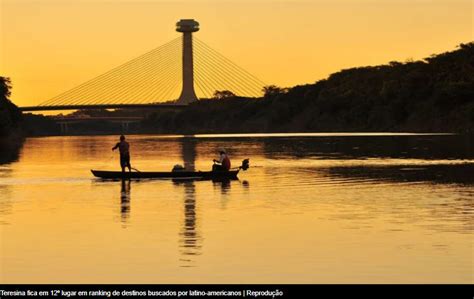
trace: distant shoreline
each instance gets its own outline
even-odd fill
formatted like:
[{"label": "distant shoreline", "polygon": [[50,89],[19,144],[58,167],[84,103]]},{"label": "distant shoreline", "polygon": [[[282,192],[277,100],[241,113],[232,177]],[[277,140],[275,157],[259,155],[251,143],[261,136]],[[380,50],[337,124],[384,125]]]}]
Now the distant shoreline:
[{"label": "distant shoreline", "polygon": [[97,136],[115,136],[123,134],[129,136],[154,136],[166,138],[185,138],[189,137],[196,138],[258,138],[262,137],[267,138],[292,137],[387,137],[432,136],[470,136],[469,134],[442,132],[419,132],[421,133],[415,132],[314,132],[310,133],[306,132],[281,132],[279,133],[234,133],[186,134],[177,134],[171,133],[167,134],[155,133],[114,133],[92,134],[85,133],[79,134],[46,135],[40,135],[26,136],[26,138],[57,137],[73,137],[88,136],[92,137]]}]

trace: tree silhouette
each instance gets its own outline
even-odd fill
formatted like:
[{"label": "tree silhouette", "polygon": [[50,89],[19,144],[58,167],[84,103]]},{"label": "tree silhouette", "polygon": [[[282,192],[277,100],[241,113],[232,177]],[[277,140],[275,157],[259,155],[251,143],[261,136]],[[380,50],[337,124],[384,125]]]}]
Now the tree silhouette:
[{"label": "tree silhouette", "polygon": [[264,95],[265,98],[268,98],[281,94],[285,93],[289,90],[286,88],[282,88],[275,85],[270,85],[263,87],[262,91]]},{"label": "tree silhouette", "polygon": [[222,99],[231,98],[236,96],[233,92],[228,90],[218,91],[216,90],[213,95],[213,99]]},{"label": "tree silhouette", "polygon": [[19,109],[8,99],[11,94],[11,82],[9,78],[0,76],[0,136],[4,136],[8,135],[14,131],[12,130],[18,129],[19,124],[21,119],[21,113]]}]

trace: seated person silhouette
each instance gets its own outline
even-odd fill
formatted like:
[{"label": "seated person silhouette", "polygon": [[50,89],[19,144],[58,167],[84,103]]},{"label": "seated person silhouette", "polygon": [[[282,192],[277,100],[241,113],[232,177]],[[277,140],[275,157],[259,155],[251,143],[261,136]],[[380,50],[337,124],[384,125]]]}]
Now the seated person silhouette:
[{"label": "seated person silhouette", "polygon": [[215,159],[213,160],[214,164],[212,168],[213,171],[229,171],[231,167],[231,163],[229,158],[227,154],[226,153],[225,149],[220,149],[219,152],[220,156],[218,160]]}]

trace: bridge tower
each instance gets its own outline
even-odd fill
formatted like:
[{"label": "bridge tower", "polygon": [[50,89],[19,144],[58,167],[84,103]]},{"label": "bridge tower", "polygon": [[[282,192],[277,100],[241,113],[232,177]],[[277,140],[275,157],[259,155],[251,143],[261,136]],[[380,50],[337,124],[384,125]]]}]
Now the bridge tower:
[{"label": "bridge tower", "polygon": [[176,31],[184,33],[183,34],[182,61],[182,89],[180,97],[178,99],[178,104],[188,104],[198,100],[194,88],[193,65],[193,46],[192,33],[199,31],[199,23],[192,19],[182,19],[176,23]]}]

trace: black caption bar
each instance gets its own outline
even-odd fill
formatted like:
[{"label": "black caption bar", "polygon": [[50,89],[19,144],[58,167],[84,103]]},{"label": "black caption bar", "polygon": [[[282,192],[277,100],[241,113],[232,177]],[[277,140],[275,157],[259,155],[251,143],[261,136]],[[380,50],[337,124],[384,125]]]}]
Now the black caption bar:
[{"label": "black caption bar", "polygon": [[99,285],[92,284],[90,285],[0,285],[0,299],[25,297],[30,298],[55,298],[60,299],[71,298],[75,299],[84,298],[114,298],[118,297],[139,298],[240,298],[259,299],[282,298],[398,298],[474,298],[474,285],[468,285]]}]

